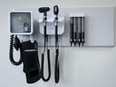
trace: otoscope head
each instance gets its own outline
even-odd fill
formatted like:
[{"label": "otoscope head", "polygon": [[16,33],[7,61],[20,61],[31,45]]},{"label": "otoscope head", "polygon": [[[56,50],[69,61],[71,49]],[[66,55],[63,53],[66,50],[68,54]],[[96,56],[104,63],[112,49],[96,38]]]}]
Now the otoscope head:
[{"label": "otoscope head", "polygon": [[49,12],[50,8],[48,7],[40,7],[39,10],[40,13],[44,13],[45,16],[47,13],[48,10]]},{"label": "otoscope head", "polygon": [[59,11],[58,5],[55,5],[54,8],[54,14],[57,15],[58,15]]}]

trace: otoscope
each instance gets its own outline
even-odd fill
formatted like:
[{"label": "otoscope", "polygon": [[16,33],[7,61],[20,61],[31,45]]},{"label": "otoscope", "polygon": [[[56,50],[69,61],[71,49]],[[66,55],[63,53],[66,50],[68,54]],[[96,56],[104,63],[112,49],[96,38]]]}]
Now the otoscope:
[{"label": "otoscope", "polygon": [[59,81],[59,63],[58,59],[59,55],[59,51],[58,38],[58,17],[59,9],[57,5],[56,6],[55,4],[54,8],[53,12],[54,10],[54,15],[56,15],[54,20],[55,26],[55,48],[56,52],[55,57],[55,74],[54,72],[55,76],[55,83],[58,83]]},{"label": "otoscope", "polygon": [[[39,7],[39,12],[42,13],[43,13],[43,19],[44,33],[44,50],[42,54],[41,67],[41,76],[44,82],[45,81],[46,82],[50,79],[51,75],[51,70],[50,66],[51,68],[50,63],[50,50],[48,48],[48,41],[47,28],[47,12],[51,9],[48,7],[41,7],[40,9]],[[48,67],[48,76],[46,79],[44,76],[44,59],[45,51],[47,48],[47,53]]]}]

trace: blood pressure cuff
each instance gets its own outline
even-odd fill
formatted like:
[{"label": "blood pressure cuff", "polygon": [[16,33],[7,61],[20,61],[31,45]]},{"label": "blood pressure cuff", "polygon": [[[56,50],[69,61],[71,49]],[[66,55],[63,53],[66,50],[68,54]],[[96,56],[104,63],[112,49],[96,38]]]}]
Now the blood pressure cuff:
[{"label": "blood pressure cuff", "polygon": [[22,54],[23,68],[23,70],[26,75],[27,84],[28,83],[33,83],[37,81],[41,78],[40,71],[40,66],[38,58],[38,44],[35,40],[34,43],[31,43],[30,41],[29,41],[22,42],[22,46],[21,44],[22,47],[21,48],[22,52],[21,50]]}]

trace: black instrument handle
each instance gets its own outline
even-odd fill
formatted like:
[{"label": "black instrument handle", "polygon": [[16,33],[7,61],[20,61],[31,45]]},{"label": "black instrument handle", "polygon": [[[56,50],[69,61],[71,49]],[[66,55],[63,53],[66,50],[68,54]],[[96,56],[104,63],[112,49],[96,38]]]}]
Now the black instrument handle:
[{"label": "black instrument handle", "polygon": [[55,64],[55,83],[58,83],[59,81],[60,76],[59,67],[59,60],[58,62],[59,51],[60,50],[56,49],[56,53]]},{"label": "black instrument handle", "polygon": [[70,19],[70,40],[71,46],[74,41],[74,35],[73,37],[74,33],[74,21],[72,17]]},{"label": "black instrument handle", "polygon": [[85,40],[85,35],[84,26],[85,26],[84,23],[84,19],[86,18],[82,17],[82,46],[84,46]]},{"label": "black instrument handle", "polygon": [[85,40],[85,35],[83,31],[82,33],[82,46],[84,46]]},{"label": "black instrument handle", "polygon": [[80,45],[82,41],[82,37],[80,36],[82,36],[80,32],[79,34],[79,38],[78,43],[80,48]]},{"label": "black instrument handle", "polygon": [[56,24],[55,29],[55,44],[57,48],[58,45],[58,26]]}]

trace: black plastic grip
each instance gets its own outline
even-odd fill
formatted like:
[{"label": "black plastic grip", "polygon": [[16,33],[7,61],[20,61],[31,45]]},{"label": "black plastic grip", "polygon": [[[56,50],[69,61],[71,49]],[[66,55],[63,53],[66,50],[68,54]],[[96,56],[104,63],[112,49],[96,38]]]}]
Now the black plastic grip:
[{"label": "black plastic grip", "polygon": [[80,36],[82,36],[80,32],[79,34],[79,38],[78,43],[80,48],[80,44],[82,43],[82,37]]},{"label": "black plastic grip", "polygon": [[58,83],[59,81],[60,76],[59,69],[59,60],[58,62],[59,51],[60,50],[56,49],[56,53],[55,64],[55,83]]},{"label": "black plastic grip", "polygon": [[85,35],[83,31],[82,33],[82,38],[85,43]]},{"label": "black plastic grip", "polygon": [[72,44],[74,41],[74,35],[73,37],[74,33],[74,18],[71,17],[70,20],[70,43]]},{"label": "black plastic grip", "polygon": [[85,40],[85,35],[83,31],[82,33],[82,46],[84,46]]},{"label": "black plastic grip", "polygon": [[57,48],[58,38],[58,26],[56,24],[55,29],[55,45]]},{"label": "black plastic grip", "polygon": [[44,26],[44,38],[48,37],[47,36],[47,33],[46,26]]},{"label": "black plastic grip", "polygon": [[75,32],[74,35],[74,44],[76,47],[77,41],[77,32]]}]

